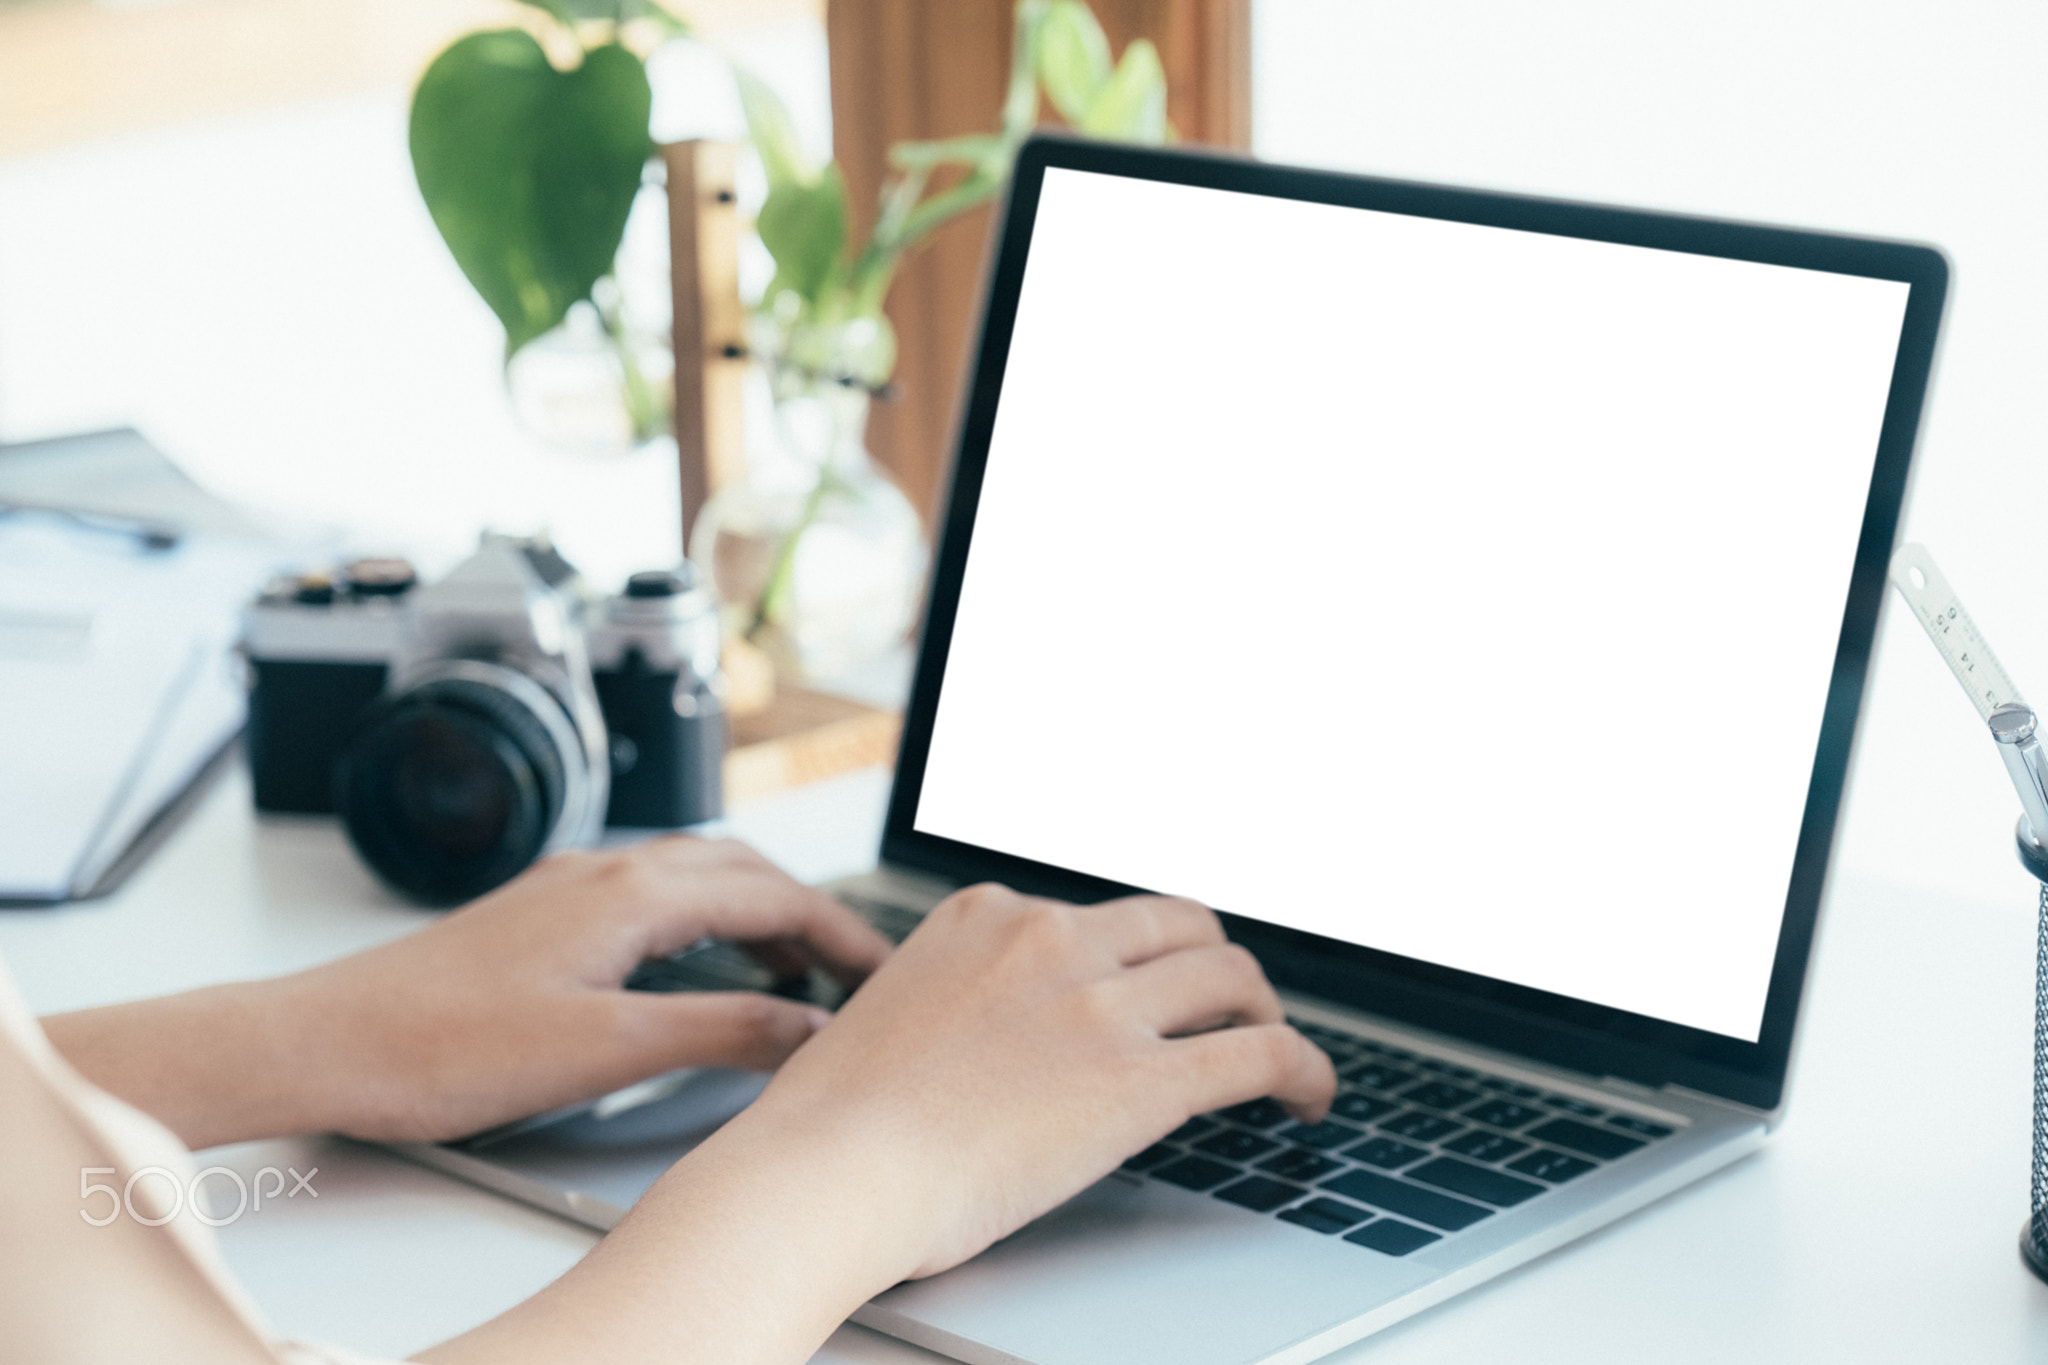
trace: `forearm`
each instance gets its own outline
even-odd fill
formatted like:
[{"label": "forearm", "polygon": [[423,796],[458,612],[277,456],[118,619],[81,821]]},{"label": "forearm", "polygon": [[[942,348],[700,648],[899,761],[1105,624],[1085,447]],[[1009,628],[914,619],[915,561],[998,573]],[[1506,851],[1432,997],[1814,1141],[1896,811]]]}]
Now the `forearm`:
[{"label": "forearm", "polygon": [[47,1017],[41,1022],[55,1047],[86,1079],[160,1120],[193,1149],[239,1141],[323,1131],[335,1126],[325,1104],[332,1092],[332,1077],[322,1086],[323,1061],[314,1055],[300,977],[224,985],[174,995]]},{"label": "forearm", "polygon": [[809,1360],[831,1331],[864,1301],[909,1274],[918,1238],[903,1210],[918,1201],[877,1144],[839,1130],[823,1136],[815,1127],[756,1122],[743,1115],[670,1170],[592,1253],[555,1284],[499,1318],[417,1357],[434,1365],[538,1365],[572,1359],[675,1362],[679,1365],[790,1365]]}]

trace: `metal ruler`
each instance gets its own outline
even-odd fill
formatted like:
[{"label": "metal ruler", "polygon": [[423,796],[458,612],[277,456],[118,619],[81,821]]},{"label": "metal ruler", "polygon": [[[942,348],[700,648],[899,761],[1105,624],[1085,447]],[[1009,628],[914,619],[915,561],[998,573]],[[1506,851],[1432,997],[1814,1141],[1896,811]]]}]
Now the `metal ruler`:
[{"label": "metal ruler", "polygon": [[1889,575],[1989,728],[2021,800],[2024,817],[2019,828],[2022,842],[2048,859],[2048,754],[2036,733],[2037,719],[1924,547],[1911,542],[1901,547],[1892,558]]},{"label": "metal ruler", "polygon": [[1891,561],[1889,576],[1976,707],[1981,718],[1988,722],[2000,706],[2025,704],[2019,692],[1925,548],[1915,542],[1901,546]]}]

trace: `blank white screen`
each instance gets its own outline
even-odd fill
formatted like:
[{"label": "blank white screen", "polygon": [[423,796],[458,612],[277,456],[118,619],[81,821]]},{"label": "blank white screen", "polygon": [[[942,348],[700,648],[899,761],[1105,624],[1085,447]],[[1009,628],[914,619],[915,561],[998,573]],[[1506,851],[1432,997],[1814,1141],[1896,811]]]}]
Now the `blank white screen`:
[{"label": "blank white screen", "polygon": [[1908,289],[1905,284],[1055,169],[1046,172],[914,829],[1399,954],[1752,1041],[1756,1040]]}]

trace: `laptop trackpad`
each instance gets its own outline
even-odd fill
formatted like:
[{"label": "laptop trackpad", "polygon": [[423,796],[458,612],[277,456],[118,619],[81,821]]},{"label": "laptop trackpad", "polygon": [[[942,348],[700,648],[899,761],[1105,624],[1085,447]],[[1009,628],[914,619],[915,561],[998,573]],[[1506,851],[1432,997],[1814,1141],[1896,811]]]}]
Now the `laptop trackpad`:
[{"label": "laptop trackpad", "polygon": [[856,1312],[854,1321],[978,1365],[1070,1365],[1108,1361],[1129,1365],[1240,1365],[1371,1310],[1438,1276],[1435,1268],[1387,1256],[1185,1191],[1116,1174],[966,1264],[932,1279],[898,1285]]}]

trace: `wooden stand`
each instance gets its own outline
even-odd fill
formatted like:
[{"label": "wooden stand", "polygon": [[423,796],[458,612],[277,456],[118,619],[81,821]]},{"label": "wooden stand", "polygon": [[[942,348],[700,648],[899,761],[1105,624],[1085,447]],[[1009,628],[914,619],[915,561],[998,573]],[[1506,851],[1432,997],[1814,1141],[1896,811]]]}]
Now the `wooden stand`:
[{"label": "wooden stand", "polygon": [[675,428],[681,496],[682,530],[686,549],[696,518],[712,494],[744,475],[742,385],[747,361],[745,317],[738,290],[739,215],[735,189],[736,148],[733,144],[699,140],[663,145],[671,214]]},{"label": "wooden stand", "polygon": [[887,765],[894,761],[901,728],[900,715],[785,683],[778,686],[773,703],[765,710],[732,718],[731,748],[725,763],[726,797],[729,807],[774,792],[868,766]]},{"label": "wooden stand", "polygon": [[[739,215],[733,182],[738,148],[725,142],[691,141],[663,146],[669,194],[674,313],[675,417],[684,543],[709,497],[745,474],[742,383],[748,361],[744,311],[738,292]],[[901,728],[897,714],[785,683],[774,685],[771,700],[735,708],[725,770],[727,806],[855,769],[893,762]]]}]

